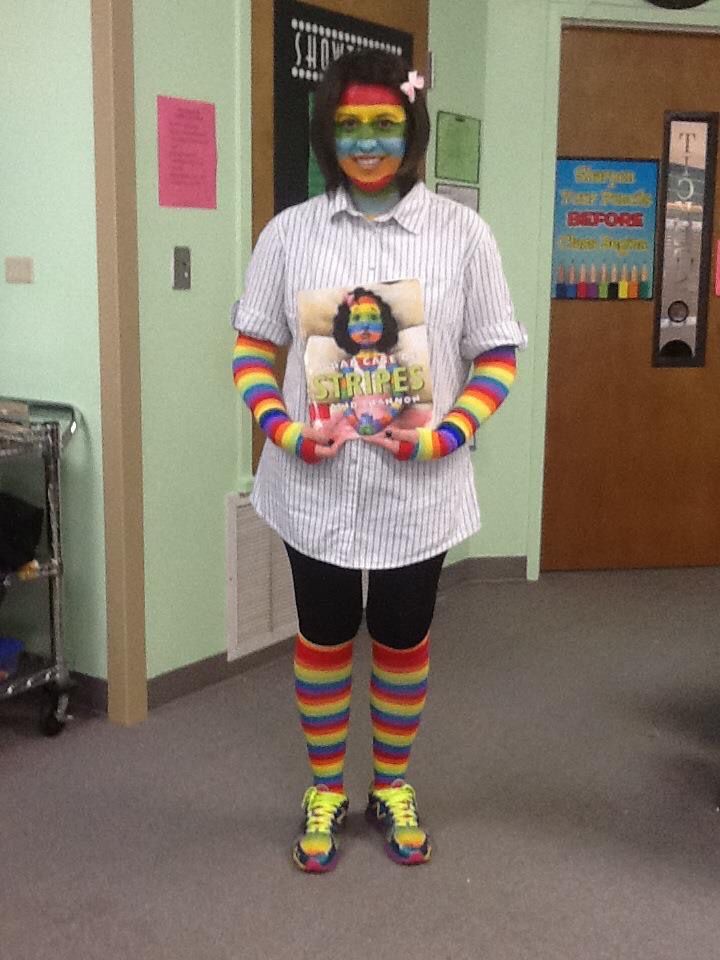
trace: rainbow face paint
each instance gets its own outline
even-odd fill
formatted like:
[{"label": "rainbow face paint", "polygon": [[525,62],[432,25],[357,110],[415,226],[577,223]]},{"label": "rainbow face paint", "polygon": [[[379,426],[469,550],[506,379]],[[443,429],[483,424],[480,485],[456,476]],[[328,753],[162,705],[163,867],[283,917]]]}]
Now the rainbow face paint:
[{"label": "rainbow face paint", "polygon": [[370,297],[361,297],[351,308],[348,323],[348,333],[351,339],[362,347],[370,347],[379,342],[382,336],[383,328],[382,317],[378,306]]},{"label": "rainbow face paint", "polygon": [[335,114],[335,142],[339,166],[348,178],[358,189],[372,193],[383,190],[392,183],[402,163],[406,147],[406,129],[407,117],[400,95],[390,87],[357,84],[348,86],[344,92]]}]

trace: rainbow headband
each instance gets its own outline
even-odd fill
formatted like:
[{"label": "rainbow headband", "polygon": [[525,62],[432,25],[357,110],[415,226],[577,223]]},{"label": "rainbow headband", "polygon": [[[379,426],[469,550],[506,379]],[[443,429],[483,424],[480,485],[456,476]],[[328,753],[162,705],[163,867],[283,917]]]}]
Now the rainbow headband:
[{"label": "rainbow headband", "polygon": [[365,84],[350,84],[345,88],[339,102],[339,106],[352,106],[403,105],[403,101],[401,95],[389,86]]},{"label": "rainbow headband", "polygon": [[[378,84],[350,84],[344,90],[338,105],[343,106],[361,106],[384,105],[389,104],[403,106],[403,100],[399,93],[392,87]],[[406,81],[400,84],[399,88],[411,104],[416,100],[416,92],[425,88],[425,78],[416,71],[410,71]]]}]

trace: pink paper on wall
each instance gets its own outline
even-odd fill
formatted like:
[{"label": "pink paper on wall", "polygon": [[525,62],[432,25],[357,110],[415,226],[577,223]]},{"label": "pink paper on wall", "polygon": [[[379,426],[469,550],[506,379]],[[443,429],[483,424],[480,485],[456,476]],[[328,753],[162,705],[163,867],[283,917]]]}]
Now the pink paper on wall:
[{"label": "pink paper on wall", "polygon": [[159,192],[159,206],[210,209],[217,209],[217,158],[215,104],[163,96],[157,96]]}]

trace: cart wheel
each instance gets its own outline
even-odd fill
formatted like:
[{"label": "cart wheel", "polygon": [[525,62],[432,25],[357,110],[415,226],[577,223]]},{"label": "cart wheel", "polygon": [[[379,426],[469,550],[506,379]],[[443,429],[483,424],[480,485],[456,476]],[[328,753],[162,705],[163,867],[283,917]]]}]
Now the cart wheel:
[{"label": "cart wheel", "polygon": [[65,726],[67,719],[67,712],[69,701],[69,696],[67,692],[61,692],[51,689],[47,689],[48,698],[42,710],[40,726],[43,733],[47,736],[56,736],[61,733]]}]

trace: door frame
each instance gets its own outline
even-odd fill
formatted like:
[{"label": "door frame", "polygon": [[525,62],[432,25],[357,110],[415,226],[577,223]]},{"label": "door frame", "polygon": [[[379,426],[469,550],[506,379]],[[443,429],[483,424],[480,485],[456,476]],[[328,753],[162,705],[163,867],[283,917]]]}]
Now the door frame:
[{"label": "door frame", "polygon": [[539,171],[541,203],[538,266],[536,297],[537,315],[536,341],[534,355],[535,368],[531,394],[532,416],[530,462],[536,466],[530,476],[527,547],[527,579],[539,580],[541,559],[543,495],[545,464],[545,440],[547,427],[546,404],[549,352],[550,314],[550,278],[552,267],[552,243],[554,216],[555,169],[557,150],[557,127],[559,114],[560,59],[563,27],[571,27],[697,33],[720,33],[720,9],[708,10],[703,7],[686,11],[662,10],[658,8],[639,8],[628,0],[626,8],[608,3],[598,3],[595,10],[588,11],[586,0],[551,0],[547,15],[542,156]]},{"label": "door frame", "polygon": [[137,193],[135,169],[135,113],[132,3],[117,3],[112,0],[91,0],[91,24],[94,120],[101,409],[105,533],[105,565],[107,633],[107,685],[108,713],[110,721],[128,727],[148,717],[145,633],[142,441],[137,228]]}]

